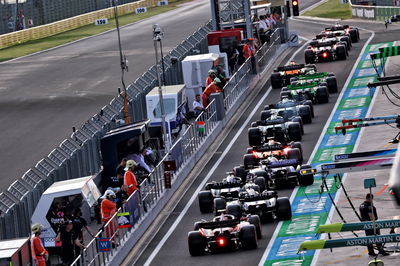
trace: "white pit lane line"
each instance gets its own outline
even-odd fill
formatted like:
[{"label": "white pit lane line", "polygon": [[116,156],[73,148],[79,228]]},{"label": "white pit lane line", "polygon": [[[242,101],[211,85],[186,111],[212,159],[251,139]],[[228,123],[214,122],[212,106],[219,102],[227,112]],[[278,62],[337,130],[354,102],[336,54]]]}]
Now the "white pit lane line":
[{"label": "white pit lane line", "polygon": [[[261,105],[266,98],[268,96],[272,89],[270,86],[268,90],[264,95],[259,101],[251,113],[230,142],[204,179],[199,185],[188,202],[187,203],[182,211],[175,221],[171,226],[168,231],[161,240],[155,248],[144,264],[144,266],[149,266],[166,242],[173,232],[177,227],[187,212],[190,207],[196,199],[198,194],[215,171],[230,150],[236,141],[247,125],[253,117],[257,110]],[[296,51],[288,61],[287,63],[293,60],[294,57],[304,48],[307,42],[299,48]]]}]

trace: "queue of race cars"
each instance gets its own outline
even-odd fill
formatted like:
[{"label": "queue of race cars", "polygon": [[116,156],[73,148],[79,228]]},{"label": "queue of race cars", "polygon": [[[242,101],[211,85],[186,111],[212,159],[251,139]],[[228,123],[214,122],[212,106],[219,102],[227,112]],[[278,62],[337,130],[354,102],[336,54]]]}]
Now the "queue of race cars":
[{"label": "queue of race cars", "polygon": [[[291,219],[292,215],[291,203],[287,197],[278,197],[278,189],[290,186],[308,186],[314,183],[313,171],[310,165],[303,164],[303,153],[301,141],[305,130],[304,124],[312,123],[314,116],[314,105],[329,102],[329,94],[338,92],[338,86],[334,73],[318,72],[316,65],[309,63],[322,62],[319,58],[322,51],[327,51],[333,60],[338,58],[335,54],[343,48],[350,49],[351,43],[359,40],[359,31],[348,26],[336,25],[326,29],[314,40],[321,43],[330,41],[332,45],[323,50],[321,46],[314,46],[312,42],[305,53],[306,64],[297,64],[293,62],[286,66],[278,67],[271,76],[271,86],[275,89],[281,89],[279,102],[265,106],[260,115],[260,120],[253,121],[248,131],[248,137],[249,147],[243,157],[243,165],[237,166],[219,182],[207,183],[203,191],[199,192],[198,197],[200,213],[214,213],[215,217],[210,221],[195,221],[193,231],[188,232],[188,241],[189,253],[193,256],[199,256],[209,253],[215,253],[240,249],[257,249],[257,240],[262,238],[261,223],[270,222],[275,220],[282,221]],[[313,51],[314,55],[313,60],[308,59],[309,50]]]}]

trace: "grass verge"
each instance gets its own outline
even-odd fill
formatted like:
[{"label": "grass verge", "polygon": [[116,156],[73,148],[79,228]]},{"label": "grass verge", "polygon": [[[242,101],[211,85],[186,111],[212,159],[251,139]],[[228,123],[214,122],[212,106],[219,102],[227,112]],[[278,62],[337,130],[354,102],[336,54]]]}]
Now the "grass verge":
[{"label": "grass verge", "polygon": [[352,18],[351,8],[349,4],[342,4],[341,5],[340,0],[328,0],[326,3],[322,4],[311,10],[304,13],[303,15],[305,16],[309,16],[326,18],[341,19],[343,20]]},{"label": "grass verge", "polygon": [[[20,44],[1,49],[0,50],[0,62],[5,61],[40,51],[64,44],[87,37],[95,35],[115,28],[115,19],[109,19],[109,24],[99,26],[95,26],[94,23],[85,26],[61,33],[40,39],[30,41]],[[126,25],[178,8],[180,4],[192,1],[193,0],[170,0],[169,5],[160,7],[150,7],[146,13],[138,14],[127,14],[119,17],[120,26]]]}]

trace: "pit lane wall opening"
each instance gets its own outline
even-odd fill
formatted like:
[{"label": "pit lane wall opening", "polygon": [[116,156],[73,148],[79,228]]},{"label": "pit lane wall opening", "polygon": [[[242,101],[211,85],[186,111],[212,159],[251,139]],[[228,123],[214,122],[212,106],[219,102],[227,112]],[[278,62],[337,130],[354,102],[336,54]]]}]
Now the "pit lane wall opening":
[{"label": "pit lane wall opening", "polygon": [[369,20],[382,21],[386,20],[387,19],[391,16],[400,14],[400,7],[390,6],[391,7],[385,6],[372,6],[356,5],[351,2],[353,1],[350,1],[350,5],[352,10],[352,17],[355,18],[360,18]]},{"label": "pit lane wall opening", "polygon": [[[330,212],[332,208],[332,203],[327,192],[320,193],[320,188],[322,180],[320,175],[316,175],[315,180],[313,185],[305,187],[299,187],[294,190],[291,198],[292,204],[292,220],[279,223],[268,248],[269,250],[260,264],[265,266],[294,265],[302,266],[311,265],[315,254],[315,250],[309,250],[300,256],[297,253],[300,244],[308,240],[319,240],[320,236],[316,235],[317,230],[320,225],[326,224]],[[350,80],[344,86],[332,116],[328,122],[320,142],[317,147],[314,155],[310,159],[312,167],[325,163],[333,162],[333,158],[335,154],[349,153],[353,152],[355,146],[360,133],[360,129],[350,129],[346,135],[336,134],[334,128],[341,124],[341,120],[350,117],[359,118],[363,118],[367,115],[375,89],[369,89],[367,86],[368,83],[377,81],[377,76],[370,59],[370,54],[378,52],[380,47],[389,47],[393,46],[393,42],[369,45],[362,51],[362,55],[359,60],[355,63],[355,67]],[[330,195],[335,198],[338,191],[339,183],[335,180],[333,175],[328,175],[326,180]],[[378,71],[383,71],[381,66]]]}]

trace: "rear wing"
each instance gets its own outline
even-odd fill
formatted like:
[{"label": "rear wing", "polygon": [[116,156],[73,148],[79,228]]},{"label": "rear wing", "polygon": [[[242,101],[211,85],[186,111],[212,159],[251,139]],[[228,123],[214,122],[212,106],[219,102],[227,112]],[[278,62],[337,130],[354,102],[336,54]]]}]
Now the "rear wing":
[{"label": "rear wing", "polygon": [[268,119],[260,121],[259,126],[268,126],[272,125],[281,124],[285,123],[285,120],[283,118],[273,119],[269,119],[268,117]]},{"label": "rear wing", "polygon": [[319,47],[332,46],[334,45],[339,41],[335,40],[330,40],[332,41],[320,42],[316,43],[318,44],[311,45],[314,47]]},{"label": "rear wing", "polygon": [[299,80],[305,80],[312,79],[323,78],[327,77],[328,73],[326,72],[318,72],[320,73],[308,74],[304,75],[300,75],[296,77]]},{"label": "rear wing", "polygon": [[298,160],[296,159],[288,159],[286,160],[280,160],[276,162],[271,162],[267,164],[267,167],[270,168],[276,168],[289,166],[293,166],[298,164]]},{"label": "rear wing", "polygon": [[207,185],[207,189],[223,189],[232,188],[241,187],[242,185],[242,183],[240,182],[218,182],[214,183],[208,183]]},{"label": "rear wing", "polygon": [[307,82],[307,83],[296,85],[289,85],[286,87],[290,90],[297,90],[302,89],[313,88],[318,86],[318,83],[316,82]]},{"label": "rear wing", "polygon": [[266,144],[266,145],[255,147],[253,147],[253,150],[257,152],[267,152],[272,151],[281,150],[285,148],[282,144],[278,144],[270,145]]},{"label": "rear wing", "polygon": [[240,220],[236,219],[230,219],[232,220],[217,221],[207,222],[203,222],[198,224],[199,228],[208,229],[212,229],[228,227],[233,227],[237,226],[240,222]]},{"label": "rear wing", "polygon": [[267,200],[277,196],[277,192],[275,192],[274,195],[265,195],[261,194],[256,196],[247,196],[239,198],[240,201],[245,202],[252,202],[264,200]]},{"label": "rear wing", "polygon": [[303,64],[297,64],[295,65],[281,66],[276,69],[278,71],[276,72],[285,71],[296,70],[304,68],[306,66]]}]

